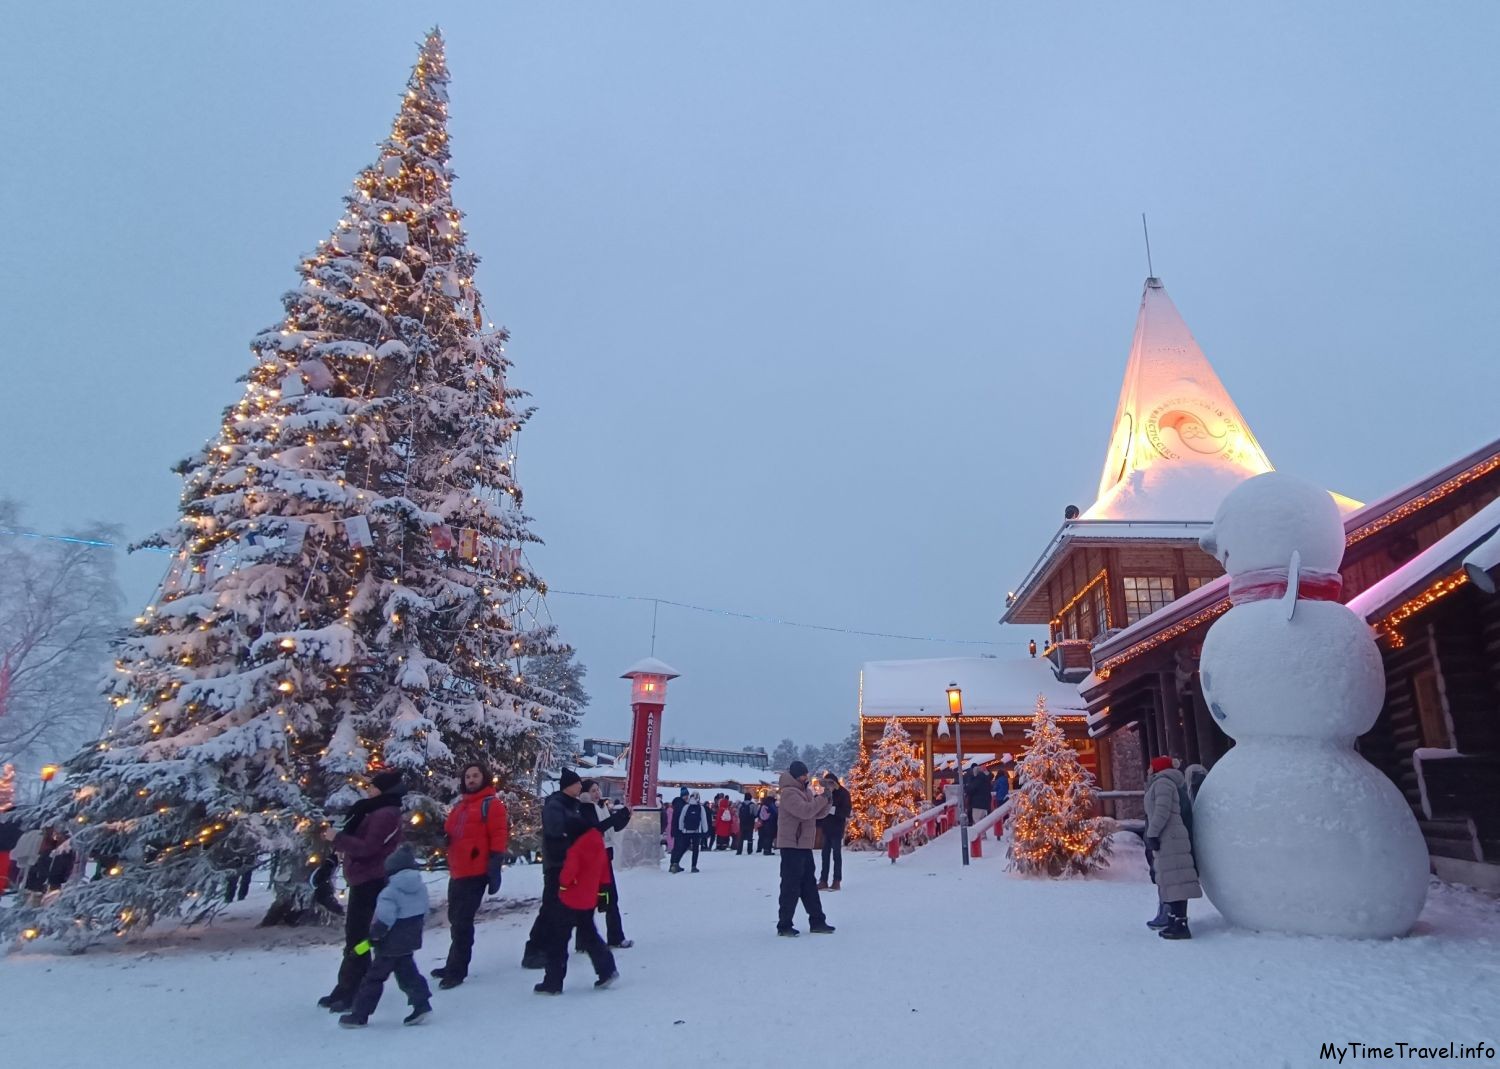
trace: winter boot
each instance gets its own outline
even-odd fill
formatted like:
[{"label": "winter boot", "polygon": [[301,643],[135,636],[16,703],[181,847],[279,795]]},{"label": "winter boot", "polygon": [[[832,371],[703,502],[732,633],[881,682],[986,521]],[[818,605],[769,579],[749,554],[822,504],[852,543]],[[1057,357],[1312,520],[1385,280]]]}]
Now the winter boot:
[{"label": "winter boot", "polygon": [[1170,921],[1170,913],[1168,904],[1165,902],[1160,902],[1158,912],[1154,918],[1146,922],[1148,927],[1154,929],[1162,929],[1167,927]]},{"label": "winter boot", "polygon": [[367,1026],[368,1022],[368,1018],[362,1015],[351,1013],[347,1013],[339,1017],[338,1024],[344,1028],[361,1028]]},{"label": "winter boot", "polygon": [[781,937],[797,937],[801,934],[796,928],[792,927],[793,928],[777,928],[777,935]]},{"label": "winter boot", "polygon": [[689,871],[694,874],[701,872],[697,866],[693,866]]},{"label": "winter boot", "polygon": [[455,976],[445,976],[440,979],[438,986],[442,990],[450,990],[464,984],[464,978]]},{"label": "winter boot", "polygon": [[340,998],[331,998],[326,1007],[332,1014],[344,1014],[349,1012],[352,1008],[352,999],[338,997]]},{"label": "winter boot", "polygon": [[1166,926],[1157,933],[1162,938],[1172,940],[1182,940],[1191,939],[1191,934],[1185,917],[1172,917]]},{"label": "winter boot", "polygon": [[829,890],[829,885],[825,878],[817,883],[817,890],[822,891]]},{"label": "winter boot", "polygon": [[633,940],[625,939],[617,943],[612,943],[607,945],[612,949],[627,949],[633,946]]},{"label": "winter boot", "polygon": [[820,924],[813,924],[809,926],[809,931],[814,934],[832,934],[837,930],[833,927],[825,922]]},{"label": "winter boot", "polygon": [[561,987],[553,987],[543,982],[535,985],[533,989],[534,993],[542,995],[559,996],[563,993]]},{"label": "winter boot", "polygon": [[599,977],[594,984],[595,989],[603,989],[608,987],[615,981],[619,979],[619,974],[617,970],[605,976]]},{"label": "winter boot", "polygon": [[683,872],[682,866],[674,864],[670,866],[668,872],[674,874]]},{"label": "winter boot", "polygon": [[521,965],[523,969],[534,970],[546,969],[546,954],[539,952],[532,952],[530,953],[524,953]]},{"label": "winter boot", "polygon": [[425,1023],[426,1018],[432,1011],[431,1003],[424,1003],[413,1008],[411,1012],[403,1020],[403,1024],[409,1026],[417,1025]]},{"label": "winter boot", "polygon": [[841,890],[841,880],[835,879],[830,886],[830,890],[835,892]]}]

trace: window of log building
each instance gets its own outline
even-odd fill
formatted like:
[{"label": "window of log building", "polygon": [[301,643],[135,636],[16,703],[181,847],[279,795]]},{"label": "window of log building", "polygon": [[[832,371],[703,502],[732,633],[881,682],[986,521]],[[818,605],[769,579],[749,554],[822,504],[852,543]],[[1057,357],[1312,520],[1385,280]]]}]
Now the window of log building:
[{"label": "window of log building", "polygon": [[1102,589],[1096,589],[1092,596],[1093,604],[1094,636],[1098,636],[1108,629],[1107,612],[1107,596]]},{"label": "window of log building", "polygon": [[1424,746],[1449,749],[1452,745],[1444,712],[1441,692],[1435,672],[1429,669],[1418,672],[1411,678]]},{"label": "window of log building", "polygon": [[1191,592],[1212,581],[1212,577],[1195,575],[1187,577],[1187,591]]},{"label": "window of log building", "polygon": [[1174,598],[1173,581],[1171,577],[1127,577],[1123,581],[1127,624],[1132,623],[1169,604]]}]

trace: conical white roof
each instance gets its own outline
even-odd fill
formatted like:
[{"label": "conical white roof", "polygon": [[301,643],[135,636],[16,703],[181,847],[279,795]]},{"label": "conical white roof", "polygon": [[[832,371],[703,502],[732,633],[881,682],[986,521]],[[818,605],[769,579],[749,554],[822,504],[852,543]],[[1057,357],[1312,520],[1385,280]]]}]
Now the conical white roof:
[{"label": "conical white roof", "polygon": [[1158,279],[1147,278],[1096,502],[1082,516],[1089,520],[1211,521],[1222,498],[1243,479],[1274,469]]}]

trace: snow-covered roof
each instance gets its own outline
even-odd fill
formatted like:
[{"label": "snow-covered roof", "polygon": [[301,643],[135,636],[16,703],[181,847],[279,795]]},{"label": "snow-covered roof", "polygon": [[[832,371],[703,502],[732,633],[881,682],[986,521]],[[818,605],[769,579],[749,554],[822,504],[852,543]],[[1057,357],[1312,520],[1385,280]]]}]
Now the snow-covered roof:
[{"label": "snow-covered roof", "polygon": [[1469,454],[1422,477],[1359,509],[1346,517],[1346,531],[1350,544],[1400,519],[1406,507],[1419,504],[1424,497],[1439,496],[1483,476],[1500,467],[1500,439],[1496,439]]},{"label": "snow-covered roof", "polygon": [[1489,539],[1500,526],[1500,499],[1495,499],[1431,546],[1411,558],[1394,571],[1349,601],[1347,606],[1370,622],[1375,620],[1437,577],[1460,568],[1465,556]]},{"label": "snow-covered roof", "polygon": [[620,678],[631,678],[637,675],[660,675],[669,679],[679,677],[680,673],[664,662],[654,657],[649,657],[639,661],[624,672]]},{"label": "snow-covered roof", "polygon": [[1217,506],[1230,489],[1244,479],[1274,468],[1158,279],[1146,279],[1097,499],[1084,514],[1085,519],[1137,520],[1156,519],[1211,521]]},{"label": "snow-covered roof", "polygon": [[1464,557],[1463,565],[1471,581],[1481,589],[1488,593],[1495,593],[1497,585],[1493,573],[1500,568],[1500,534],[1493,534]]},{"label": "snow-covered roof", "polygon": [[862,666],[860,712],[864,718],[885,718],[893,716],[942,715],[947,709],[946,688],[953,681],[963,689],[964,717],[1031,716],[1038,694],[1046,698],[1050,710],[1060,715],[1082,715],[1085,706],[1075,685],[1056,679],[1049,661],[1039,658],[988,658],[981,657],[878,661],[867,662]]},{"label": "snow-covered roof", "polygon": [[1076,543],[1099,545],[1119,544],[1140,541],[1165,544],[1175,542],[1196,546],[1200,537],[1211,529],[1211,521],[1148,521],[1069,520],[1064,523],[1019,585],[1000,623],[1037,623],[1046,621],[1047,611],[1028,610],[1031,594],[1050,577],[1052,569],[1066,559],[1068,547]]}]

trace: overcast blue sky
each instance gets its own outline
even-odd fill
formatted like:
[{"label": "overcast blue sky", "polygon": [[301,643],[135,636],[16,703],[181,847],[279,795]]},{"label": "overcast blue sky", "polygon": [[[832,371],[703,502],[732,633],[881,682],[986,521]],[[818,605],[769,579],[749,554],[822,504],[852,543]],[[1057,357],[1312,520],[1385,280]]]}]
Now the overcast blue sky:
[{"label": "overcast blue sky", "polygon": [[[448,38],[455,164],[487,310],[512,330],[513,379],[541,408],[519,443],[527,506],[547,544],[533,559],[555,589],[647,595],[849,628],[989,641],[1000,655],[1021,655],[1029,632],[995,625],[1004,601],[1058,526],[1064,506],[1093,500],[1145,270],[1139,214],[1150,213],[1156,270],[1275,464],[1369,500],[1495,437],[1500,376],[1496,339],[1500,5],[1491,4],[862,3],[9,4],[0,52],[0,188],[9,226],[0,260],[0,492],[26,501],[33,524],[54,529],[96,518],[122,522],[134,538],[173,520],[180,484],[168,467],[215,431],[221,407],[237,398],[253,332],[275,321],[298,259],[337,221],[343,194],[388,128],[423,31],[438,22]],[[681,670],[667,710],[667,733],[707,746],[831,740],[852,722],[861,660],[970,653],[984,648],[843,636],[662,608],[656,652]],[[592,672],[588,733],[621,736],[629,713],[620,671],[649,650],[651,606],[553,595],[550,610]],[[163,560],[140,553],[123,565],[132,604],[149,597]]]}]

